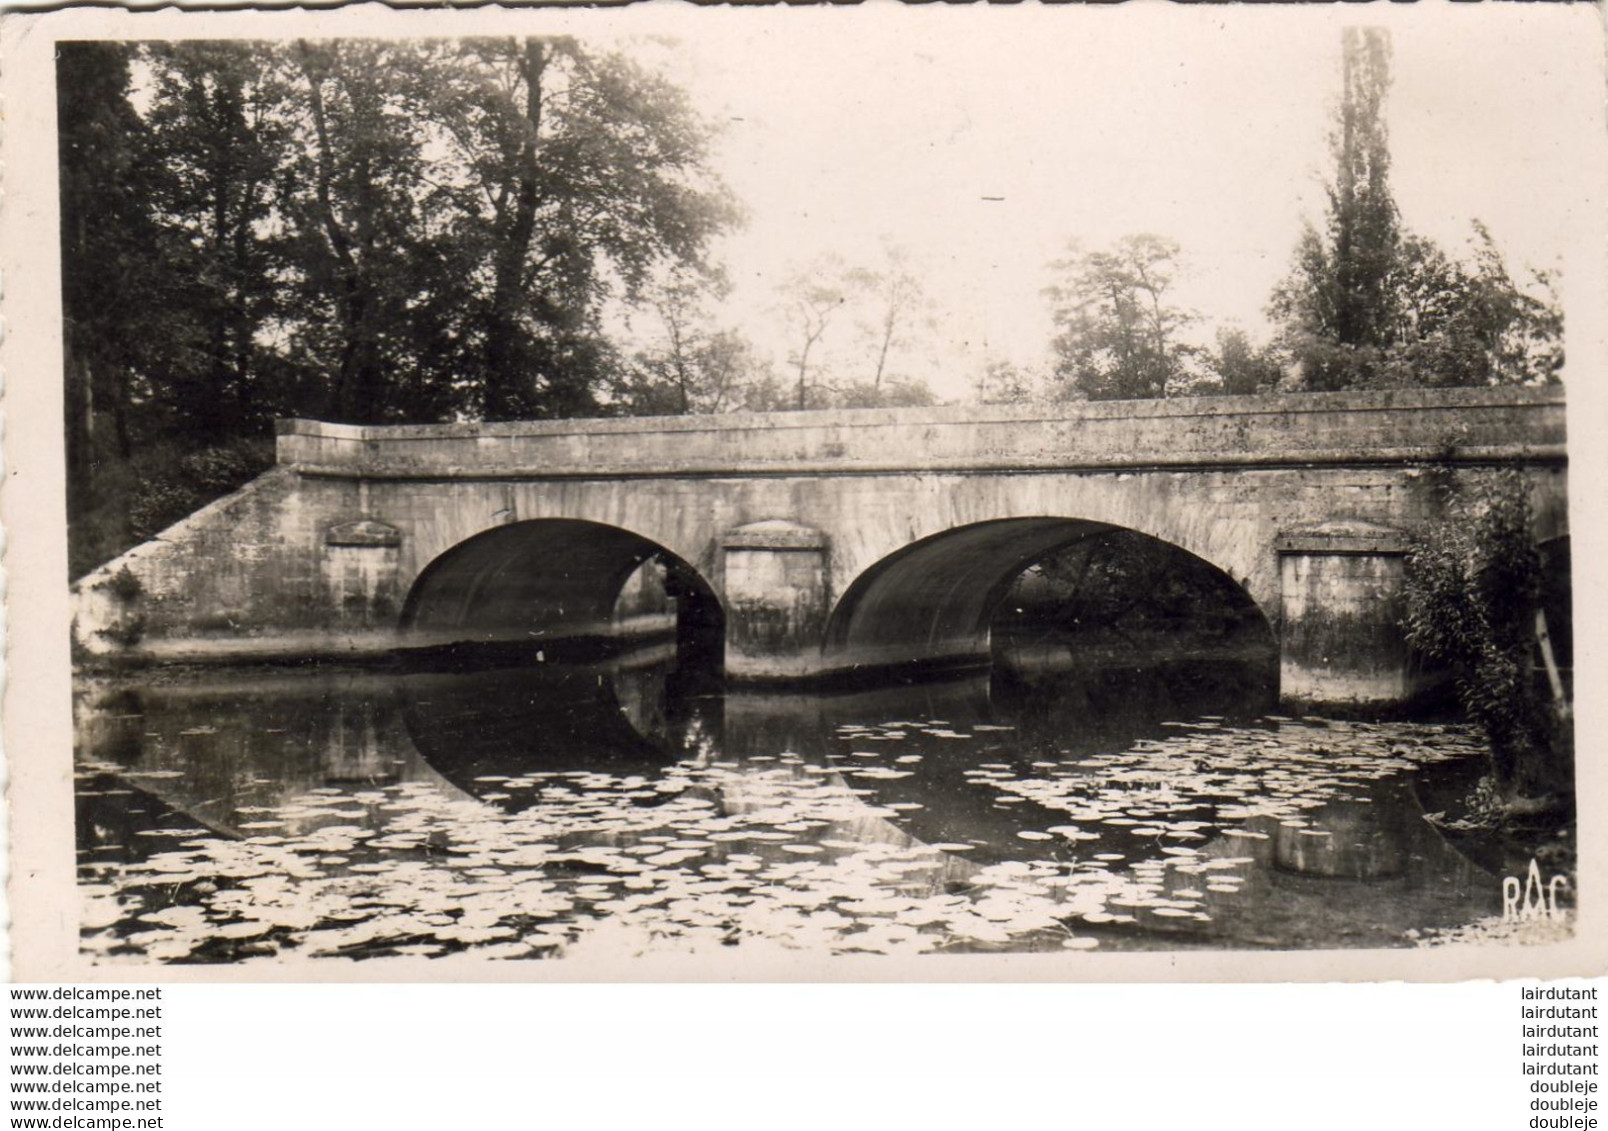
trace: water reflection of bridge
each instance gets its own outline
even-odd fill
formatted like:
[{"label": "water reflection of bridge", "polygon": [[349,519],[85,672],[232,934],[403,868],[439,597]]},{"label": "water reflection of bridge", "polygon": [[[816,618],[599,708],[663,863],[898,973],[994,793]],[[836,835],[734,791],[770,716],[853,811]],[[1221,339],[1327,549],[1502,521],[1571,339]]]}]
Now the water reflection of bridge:
[{"label": "water reflection of bridge", "polygon": [[[987,676],[827,696],[716,693],[678,686],[668,665],[641,663],[491,672],[278,679],[153,687],[87,703],[80,722],[83,759],[101,775],[84,783],[79,838],[87,859],[129,859],[113,845],[142,839],[117,792],[133,787],[151,826],[182,829],[190,815],[215,836],[315,838],[322,826],[364,824],[383,787],[442,789],[513,817],[537,817],[556,791],[572,801],[600,777],[635,784],[634,811],[653,808],[655,784],[691,765],[707,775],[710,803],[741,826],[805,789],[825,808],[827,820],[795,835],[818,844],[876,846],[902,854],[935,845],[934,864],[914,880],[962,891],[982,869],[1028,861],[1078,877],[1102,855],[1122,858],[1121,868],[1164,860],[1143,884],[1113,882],[1111,906],[1070,890],[1067,898],[1110,929],[1137,924],[1174,940],[1251,945],[1375,944],[1408,927],[1467,915],[1469,892],[1485,890],[1485,875],[1442,843],[1422,817],[1403,778],[1375,782],[1361,795],[1333,798],[1296,825],[1265,814],[1222,821],[1204,793],[1195,807],[1169,810],[1203,830],[1190,860],[1167,859],[1167,841],[1139,823],[1098,826],[1098,841],[1019,836],[1072,818],[1033,802],[1033,791],[1054,774],[1103,774],[1099,756],[1167,742],[1172,719],[1197,717],[1203,704],[1238,704],[1250,714],[1270,703],[1271,686],[1254,672],[1185,664],[1142,680],[1090,671],[1050,684],[1048,674]],[[777,845],[739,841],[715,852],[776,853]],[[610,844],[608,811],[601,809],[593,838]],[[1141,809],[1153,786],[1140,782],[1127,800]],[[269,813],[271,829],[251,828]]]}]

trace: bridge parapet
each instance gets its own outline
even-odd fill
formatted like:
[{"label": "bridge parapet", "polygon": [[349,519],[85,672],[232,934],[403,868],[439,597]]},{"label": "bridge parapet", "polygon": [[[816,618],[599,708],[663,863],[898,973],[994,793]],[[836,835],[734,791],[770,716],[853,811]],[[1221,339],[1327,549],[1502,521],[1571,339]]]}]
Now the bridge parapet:
[{"label": "bridge parapet", "polygon": [[1384,464],[1450,459],[1457,462],[1563,461],[1566,417],[1562,389],[1492,389],[1408,390],[1018,406],[987,406],[411,426],[349,426],[294,419],[279,423],[278,462],[307,474],[362,475],[378,478],[670,477],[777,474]]}]

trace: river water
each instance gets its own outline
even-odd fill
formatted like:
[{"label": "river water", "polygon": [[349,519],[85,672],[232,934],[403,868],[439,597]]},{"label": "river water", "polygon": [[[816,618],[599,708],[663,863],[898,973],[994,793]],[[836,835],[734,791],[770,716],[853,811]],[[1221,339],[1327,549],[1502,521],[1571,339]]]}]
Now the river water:
[{"label": "river water", "polygon": [[1468,789],[1482,768],[1478,736],[1463,726],[1277,717],[1266,666],[1222,661],[1076,668],[1026,657],[967,678],[823,695],[736,693],[677,669],[669,649],[600,664],[476,672],[254,671],[156,679],[84,679],[78,687],[77,828],[84,950],[101,961],[246,962],[321,956],[356,959],[401,955],[531,959],[671,953],[887,953],[1236,948],[1395,947],[1500,911],[1500,864],[1447,840],[1423,814]]}]

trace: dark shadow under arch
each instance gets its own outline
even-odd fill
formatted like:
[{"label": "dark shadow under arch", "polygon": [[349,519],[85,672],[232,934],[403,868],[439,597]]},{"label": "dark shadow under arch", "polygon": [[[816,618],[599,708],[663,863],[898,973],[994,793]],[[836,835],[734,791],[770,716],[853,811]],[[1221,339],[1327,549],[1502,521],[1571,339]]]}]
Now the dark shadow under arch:
[{"label": "dark shadow under arch", "polygon": [[1163,547],[1192,569],[1208,569],[1222,581],[1221,592],[1235,615],[1258,620],[1260,634],[1271,648],[1273,636],[1268,618],[1237,582],[1219,568],[1171,544],[1109,524],[1070,518],[1045,516],[996,520],[956,528],[916,542],[874,564],[852,583],[835,606],[828,624],[822,651],[831,656],[865,656],[868,663],[904,663],[989,654],[991,621],[1016,579],[1030,567],[1085,540],[1121,534]]},{"label": "dark shadow under arch", "polygon": [[[647,538],[615,526],[575,519],[536,519],[507,524],[471,537],[440,555],[419,574],[405,602],[400,624],[413,642],[435,646],[455,643],[542,646],[661,637],[673,632],[679,646],[696,650],[702,658],[718,664],[724,619],[722,608],[712,589],[689,563]],[[673,613],[660,618],[616,615],[622,589],[633,575],[652,562]]]},{"label": "dark shadow under arch", "polygon": [[[721,729],[719,696],[688,694],[664,661],[663,648],[634,652],[629,660],[595,664],[542,664],[492,670],[416,673],[406,676],[398,706],[411,741],[430,767],[461,789],[514,812],[545,801],[550,790],[571,784],[555,779],[574,774],[642,774],[653,778],[680,759],[694,756]],[[545,780],[510,789],[505,779],[544,774]]]}]

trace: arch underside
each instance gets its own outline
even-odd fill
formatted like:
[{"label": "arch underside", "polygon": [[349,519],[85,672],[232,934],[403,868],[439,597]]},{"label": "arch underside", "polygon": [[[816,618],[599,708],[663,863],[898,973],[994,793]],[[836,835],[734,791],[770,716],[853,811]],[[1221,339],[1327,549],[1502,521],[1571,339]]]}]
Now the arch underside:
[{"label": "arch underside", "polygon": [[[682,620],[694,614],[705,620],[718,615],[718,604],[709,588],[685,562],[645,537],[617,527],[576,519],[540,519],[513,523],[478,534],[442,554],[420,573],[403,608],[402,625],[415,642],[505,642],[620,635],[622,625],[615,611],[623,586],[646,562],[657,559],[665,566],[665,588]],[[661,627],[671,629],[667,614]]]},{"label": "arch underside", "polygon": [[[1111,523],[1056,517],[1030,517],[981,522],[932,536],[883,559],[860,576],[846,591],[831,615],[823,645],[823,655],[837,663],[889,664],[986,657],[990,649],[990,623],[1003,598],[1022,571],[1086,539],[1119,532],[1136,533]],[[1250,609],[1256,606],[1243,589],[1221,570],[1211,567]],[[1180,557],[1201,565],[1201,560],[1174,546]]]}]

